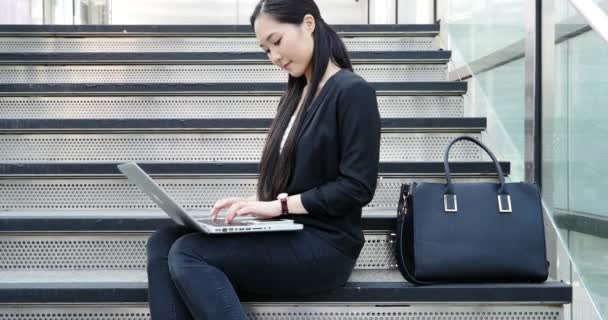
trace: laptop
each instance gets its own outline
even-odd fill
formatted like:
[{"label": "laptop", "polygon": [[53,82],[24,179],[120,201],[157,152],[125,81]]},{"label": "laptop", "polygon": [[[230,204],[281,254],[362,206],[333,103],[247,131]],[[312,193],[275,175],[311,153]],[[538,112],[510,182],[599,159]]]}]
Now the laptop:
[{"label": "laptop", "polygon": [[177,203],[147,174],[134,162],[118,165],[118,169],[127,176],[128,180],[135,184],[159,206],[177,224],[210,234],[245,233],[302,230],[304,225],[295,223],[289,219],[270,219],[240,218],[234,219],[230,224],[226,224],[223,219],[199,218],[194,217],[187,212]]}]

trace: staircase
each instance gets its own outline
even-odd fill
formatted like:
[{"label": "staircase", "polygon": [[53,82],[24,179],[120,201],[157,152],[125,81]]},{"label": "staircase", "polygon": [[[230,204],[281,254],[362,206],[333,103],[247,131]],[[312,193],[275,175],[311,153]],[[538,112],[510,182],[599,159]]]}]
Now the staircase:
[{"label": "staircase", "polygon": [[[249,26],[115,26],[0,25],[0,284],[0,320],[68,319],[149,320],[145,266],[145,240],[155,229],[171,223],[164,213],[117,170],[117,164],[135,160],[187,210],[204,217],[218,198],[252,195],[255,191],[257,168],[265,138],[281,94],[286,87],[287,73],[272,65],[259,47]],[[393,256],[395,242],[394,227],[399,185],[407,181],[443,181],[442,155],[449,140],[464,134],[480,139],[487,120],[464,116],[463,96],[467,90],[466,82],[446,82],[450,52],[434,48],[439,25],[336,25],[350,53],[355,71],[375,87],[382,121],[381,160],[378,185],[374,199],[363,211],[366,243],[348,284],[332,292],[305,297],[273,299],[241,295],[250,319],[563,319],[563,305],[572,302],[571,286],[552,280],[542,284],[498,284],[415,287],[403,281]],[[486,161],[477,147],[465,142],[455,146],[450,159],[455,178],[461,182],[496,181],[494,164]],[[503,171],[508,174],[509,162],[502,162]]]}]

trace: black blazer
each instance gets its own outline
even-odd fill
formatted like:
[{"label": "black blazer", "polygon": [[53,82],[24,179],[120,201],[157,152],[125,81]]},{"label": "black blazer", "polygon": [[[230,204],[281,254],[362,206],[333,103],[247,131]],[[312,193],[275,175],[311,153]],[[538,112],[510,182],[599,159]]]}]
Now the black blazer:
[{"label": "black blazer", "polygon": [[294,168],[288,184],[288,195],[301,194],[302,203],[309,215],[293,214],[289,218],[304,224],[306,229],[320,236],[345,254],[354,258],[358,257],[364,241],[361,225],[361,211],[373,198],[377,184],[380,147],[381,126],[375,90],[363,78],[347,69],[342,69],[327,80],[325,84],[304,115],[302,124],[297,133]]}]

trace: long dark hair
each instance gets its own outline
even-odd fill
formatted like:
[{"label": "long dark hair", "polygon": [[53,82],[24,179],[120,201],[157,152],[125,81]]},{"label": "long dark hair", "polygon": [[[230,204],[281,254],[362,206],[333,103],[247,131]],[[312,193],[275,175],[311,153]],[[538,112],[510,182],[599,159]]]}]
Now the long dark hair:
[{"label": "long dark hair", "polygon": [[272,122],[266,141],[259,167],[259,175],[257,189],[257,197],[259,201],[270,201],[275,200],[279,193],[286,191],[292,172],[295,157],[294,153],[296,136],[301,123],[301,119],[311,103],[318,88],[319,83],[327,68],[330,58],[340,67],[353,71],[349,55],[343,42],[337,34],[321,17],[320,11],[313,0],[261,0],[256,6],[250,18],[250,22],[252,27],[260,14],[266,14],[280,23],[286,23],[301,25],[306,14],[312,15],[315,20],[315,28],[313,32],[314,46],[312,58],[312,75],[303,104],[296,117],[282,150],[279,156],[279,150],[282,137],[294,112],[302,96],[303,90],[306,85],[306,77],[303,75],[297,78],[288,75],[287,91],[281,97],[275,118]]}]

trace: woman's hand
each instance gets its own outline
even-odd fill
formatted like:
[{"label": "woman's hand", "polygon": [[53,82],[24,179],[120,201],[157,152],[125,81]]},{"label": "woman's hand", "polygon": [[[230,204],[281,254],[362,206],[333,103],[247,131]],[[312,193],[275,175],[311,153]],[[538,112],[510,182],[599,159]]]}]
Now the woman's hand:
[{"label": "woman's hand", "polygon": [[225,217],[225,223],[230,223],[238,216],[251,216],[262,219],[268,219],[282,215],[281,214],[281,206],[279,201],[270,201],[266,202],[262,201],[250,201],[249,198],[228,198],[219,200],[216,202],[210,213],[212,219],[215,220],[218,214],[222,209],[229,208],[229,209]]}]

